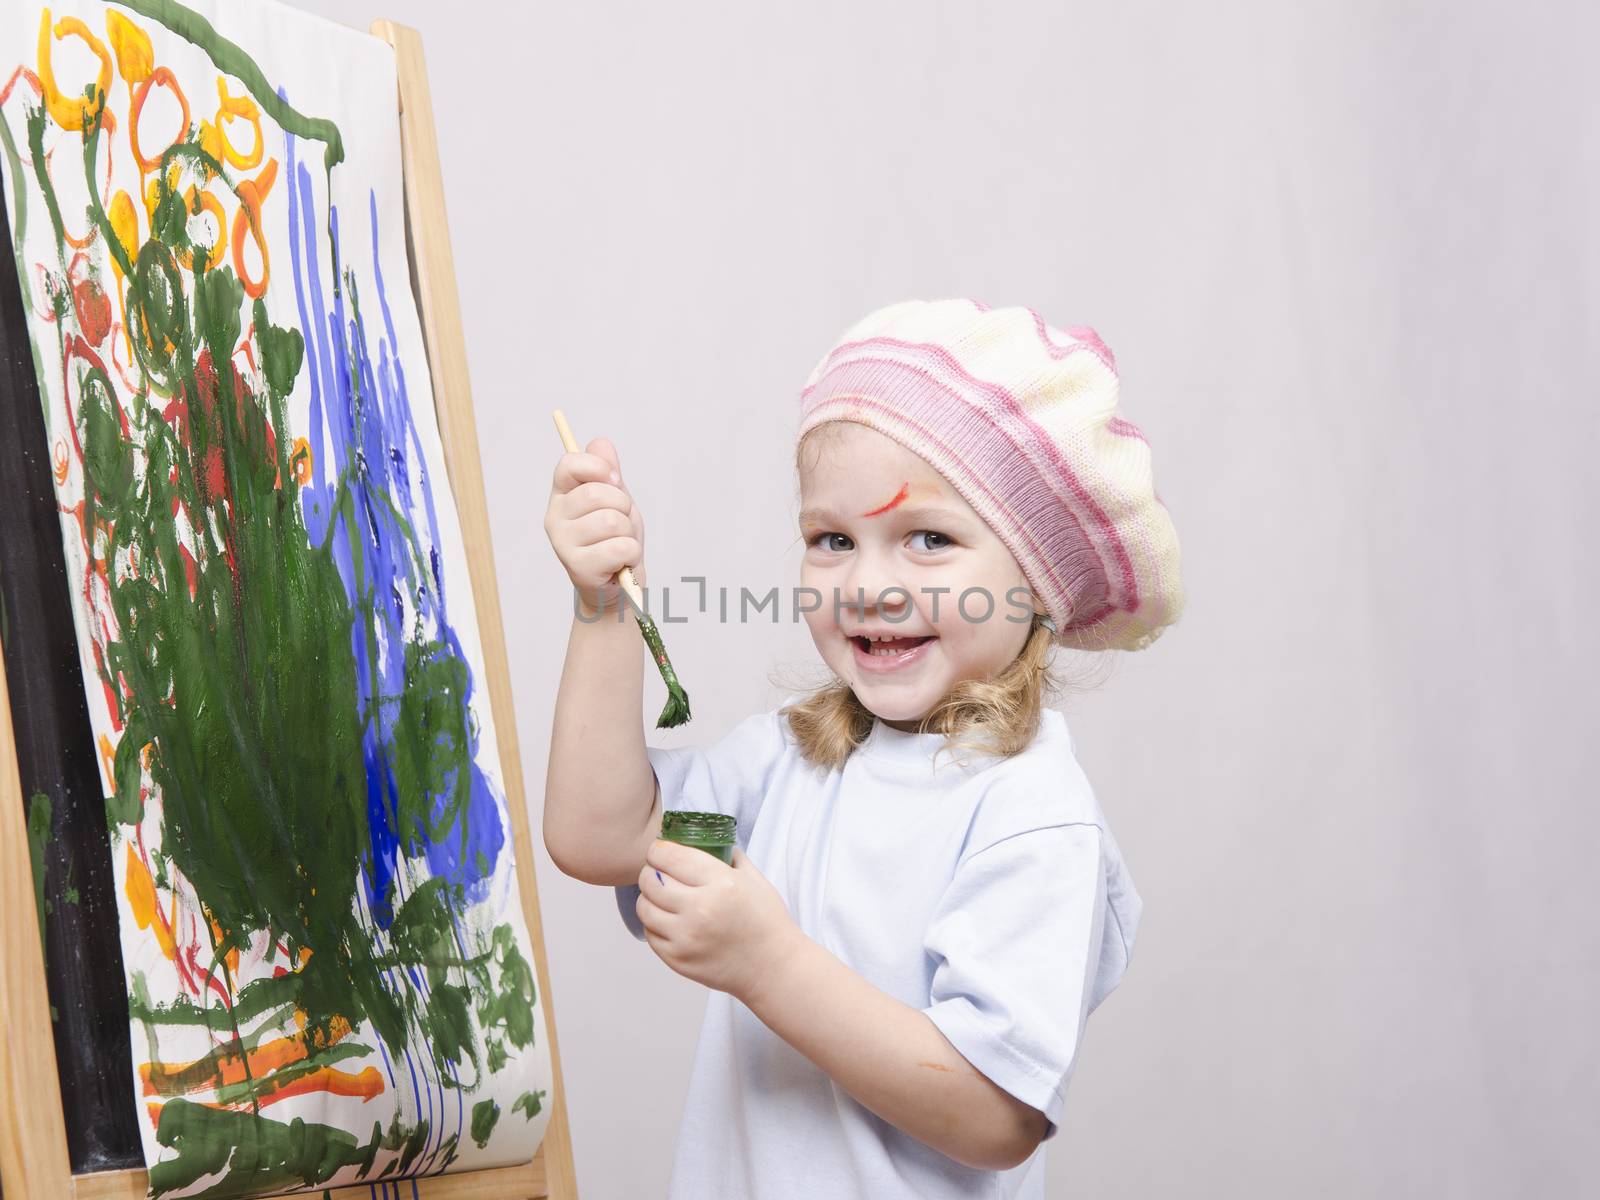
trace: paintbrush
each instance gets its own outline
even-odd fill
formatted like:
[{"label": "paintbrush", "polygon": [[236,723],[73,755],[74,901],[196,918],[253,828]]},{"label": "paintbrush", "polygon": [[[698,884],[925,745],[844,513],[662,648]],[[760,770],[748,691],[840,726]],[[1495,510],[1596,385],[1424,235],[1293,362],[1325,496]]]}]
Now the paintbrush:
[{"label": "paintbrush", "polygon": [[[691,719],[689,699],[674,671],[655,623],[646,611],[644,596],[629,566],[624,566],[614,578],[634,608],[639,629],[656,663],[668,690],[668,699],[656,723],[657,728],[677,727]],[[566,452],[582,452],[561,409],[553,410],[553,418]]]}]

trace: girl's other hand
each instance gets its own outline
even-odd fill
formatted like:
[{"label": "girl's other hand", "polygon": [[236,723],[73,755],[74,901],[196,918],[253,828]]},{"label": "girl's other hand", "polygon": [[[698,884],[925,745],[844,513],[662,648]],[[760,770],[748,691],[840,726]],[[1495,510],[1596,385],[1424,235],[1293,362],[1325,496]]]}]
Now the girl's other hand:
[{"label": "girl's other hand", "polygon": [[651,948],[675,972],[748,1003],[759,984],[774,977],[797,939],[805,937],[791,917],[780,894],[737,846],[731,867],[700,849],[660,839],[652,843],[638,881],[641,893],[635,908]]},{"label": "girl's other hand", "polygon": [[611,610],[621,603],[621,588],[612,578],[624,567],[632,567],[636,581],[643,587],[643,519],[622,481],[618,453],[609,438],[593,438],[584,451],[564,453],[556,464],[544,528],[555,551],[590,615]]}]

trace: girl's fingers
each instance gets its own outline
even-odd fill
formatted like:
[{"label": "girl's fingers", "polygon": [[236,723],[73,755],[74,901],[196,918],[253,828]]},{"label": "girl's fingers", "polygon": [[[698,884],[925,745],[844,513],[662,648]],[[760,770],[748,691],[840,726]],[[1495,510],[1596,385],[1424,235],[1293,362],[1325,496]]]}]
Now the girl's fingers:
[{"label": "girl's fingers", "polygon": [[576,561],[583,563],[598,581],[607,582],[623,567],[636,565],[642,557],[642,548],[639,542],[629,535],[610,538],[578,549],[575,554]]},{"label": "girl's fingers", "polygon": [[579,485],[588,482],[603,482],[609,484],[620,482],[620,471],[618,480],[613,481],[611,477],[616,468],[608,461],[599,455],[585,452],[566,452],[558,459],[553,478],[553,490],[558,493],[567,493]]},{"label": "girl's fingers", "polygon": [[602,437],[591,439],[586,448],[588,452],[605,460],[607,464],[608,479],[611,473],[615,473],[618,478],[612,482],[619,482],[621,470],[619,457],[615,446],[608,438]]},{"label": "girl's fingers", "polygon": [[659,838],[646,850],[646,867],[659,868],[682,886],[695,887],[711,882],[716,878],[716,872],[729,869],[715,857],[695,848]]},{"label": "girl's fingers", "polygon": [[589,481],[579,484],[570,491],[557,498],[557,502],[567,517],[574,518],[605,507],[626,514],[634,507],[632,498],[626,490],[606,482]]},{"label": "girl's fingers", "polygon": [[669,912],[653,902],[642,893],[636,903],[636,915],[647,932],[664,939],[670,936],[672,918]]},{"label": "girl's fingers", "polygon": [[638,882],[642,896],[647,899],[658,908],[667,912],[677,912],[681,899],[682,884],[647,863],[641,871]]},{"label": "girl's fingers", "polygon": [[635,537],[634,524],[626,514],[613,508],[603,508],[585,514],[570,521],[572,543],[582,549],[615,537]]}]

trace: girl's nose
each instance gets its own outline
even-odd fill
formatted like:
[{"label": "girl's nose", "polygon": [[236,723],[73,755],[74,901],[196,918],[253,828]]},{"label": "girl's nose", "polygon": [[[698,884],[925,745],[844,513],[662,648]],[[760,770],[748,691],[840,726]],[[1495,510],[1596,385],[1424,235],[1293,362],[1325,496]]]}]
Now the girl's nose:
[{"label": "girl's nose", "polygon": [[898,617],[910,602],[909,594],[888,560],[871,552],[858,552],[842,585],[840,607],[863,612],[881,608]]}]

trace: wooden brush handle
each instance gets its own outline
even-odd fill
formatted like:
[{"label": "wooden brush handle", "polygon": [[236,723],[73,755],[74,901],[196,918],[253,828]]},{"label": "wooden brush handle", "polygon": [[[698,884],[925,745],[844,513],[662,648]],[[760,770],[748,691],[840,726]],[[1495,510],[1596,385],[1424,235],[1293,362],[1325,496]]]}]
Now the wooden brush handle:
[{"label": "wooden brush handle", "polygon": [[[642,616],[646,611],[643,593],[635,579],[631,567],[625,566],[613,578],[634,605],[638,614]],[[582,453],[582,448],[575,438],[562,410],[557,408],[552,415],[565,450],[570,453]]]}]

